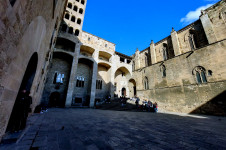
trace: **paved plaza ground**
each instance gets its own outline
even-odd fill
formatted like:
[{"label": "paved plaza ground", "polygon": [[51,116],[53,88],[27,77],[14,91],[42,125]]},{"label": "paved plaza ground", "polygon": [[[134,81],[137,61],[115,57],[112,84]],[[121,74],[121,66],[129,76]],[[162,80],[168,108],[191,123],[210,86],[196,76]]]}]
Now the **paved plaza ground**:
[{"label": "paved plaza ground", "polygon": [[41,114],[35,114],[29,117],[27,128],[23,132],[23,133],[16,143],[12,144],[3,144],[0,146],[0,150],[51,150],[106,150],[117,149],[140,150],[151,149],[155,150],[162,149],[210,149],[226,149],[226,118],[222,117],[206,116],[191,116],[180,114],[154,113],[140,112],[115,111],[91,109],[65,109],[55,108],[53,109],[49,109],[48,112]]}]

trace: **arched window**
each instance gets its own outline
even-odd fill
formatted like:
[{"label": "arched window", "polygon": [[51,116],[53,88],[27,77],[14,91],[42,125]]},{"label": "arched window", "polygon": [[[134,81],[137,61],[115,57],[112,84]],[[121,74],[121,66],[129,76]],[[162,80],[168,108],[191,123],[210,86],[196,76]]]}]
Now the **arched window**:
[{"label": "arched window", "polygon": [[195,38],[195,30],[190,30],[189,33],[188,39],[191,50],[192,50],[196,49]]},{"label": "arched window", "polygon": [[79,30],[77,28],[75,31],[75,35],[78,36],[79,36]]},{"label": "arched window", "polygon": [[147,90],[149,89],[148,78],[146,76],[144,79],[144,89]]},{"label": "arched window", "polygon": [[67,12],[65,15],[65,19],[69,20],[70,16]]},{"label": "arched window", "polygon": [[83,14],[83,9],[81,7],[79,10],[80,15],[81,14]]},{"label": "arched window", "polygon": [[63,24],[61,28],[61,31],[66,32],[67,30],[67,25],[65,24]]},{"label": "arched window", "polygon": [[162,49],[163,55],[163,59],[166,60],[168,59],[168,47],[166,43],[163,43],[163,51]]},{"label": "arched window", "polygon": [[71,19],[72,22],[75,22],[75,16],[72,16]]},{"label": "arched window", "polygon": [[78,8],[77,6],[74,6],[73,10],[77,12]]},{"label": "arched window", "polygon": [[72,4],[70,3],[69,2],[67,7],[71,9],[72,8]]},{"label": "arched window", "polygon": [[71,26],[68,31],[68,33],[73,34],[73,28]]},{"label": "arched window", "polygon": [[195,67],[193,71],[193,75],[195,75],[196,80],[198,84],[207,83],[206,72],[205,68],[204,68],[200,66],[196,67]]},{"label": "arched window", "polygon": [[148,55],[149,54],[145,53],[145,67],[149,66],[148,65]]},{"label": "arched window", "polygon": [[84,6],[85,3],[85,0],[81,0],[81,2]]},{"label": "arched window", "polygon": [[132,70],[135,71],[135,62],[133,60],[132,65]]},{"label": "arched window", "polygon": [[160,71],[162,72],[162,77],[165,78],[166,76],[166,69],[165,65],[161,65]]},{"label": "arched window", "polygon": [[78,23],[80,26],[81,22],[81,20],[80,17],[77,21],[77,25]]}]

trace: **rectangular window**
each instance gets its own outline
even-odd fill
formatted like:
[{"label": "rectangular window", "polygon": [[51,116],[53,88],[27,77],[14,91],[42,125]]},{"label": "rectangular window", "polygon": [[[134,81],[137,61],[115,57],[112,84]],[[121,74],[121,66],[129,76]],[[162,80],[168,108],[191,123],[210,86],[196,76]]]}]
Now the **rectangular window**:
[{"label": "rectangular window", "polygon": [[85,78],[83,77],[77,77],[76,87],[84,87]]},{"label": "rectangular window", "polygon": [[102,80],[96,80],[96,89],[100,89],[101,91],[102,87]]}]

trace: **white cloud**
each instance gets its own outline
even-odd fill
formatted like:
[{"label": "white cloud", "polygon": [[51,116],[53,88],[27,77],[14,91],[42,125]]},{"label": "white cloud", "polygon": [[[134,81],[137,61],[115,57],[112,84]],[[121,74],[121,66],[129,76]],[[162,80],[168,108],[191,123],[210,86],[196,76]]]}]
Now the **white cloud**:
[{"label": "white cloud", "polygon": [[193,22],[198,19],[201,14],[201,10],[204,10],[213,5],[214,4],[209,4],[205,6],[202,6],[198,8],[194,11],[190,11],[184,18],[181,18],[180,22],[184,24],[189,24]]}]

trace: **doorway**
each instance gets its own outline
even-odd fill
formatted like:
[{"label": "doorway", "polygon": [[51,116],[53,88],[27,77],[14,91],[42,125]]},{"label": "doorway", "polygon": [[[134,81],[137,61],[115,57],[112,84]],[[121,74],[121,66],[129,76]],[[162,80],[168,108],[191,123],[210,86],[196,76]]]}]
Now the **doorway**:
[{"label": "doorway", "polygon": [[122,96],[125,96],[126,98],[126,88],[122,88]]},{"label": "doorway", "polygon": [[20,112],[24,107],[21,108],[20,102],[21,94],[22,94],[21,91],[26,90],[26,91],[30,91],[32,86],[33,82],[36,72],[38,61],[38,55],[36,51],[31,57],[28,64],[23,78],[22,81],[21,85],[18,92],[17,97],[14,104],[13,108],[6,131],[14,132],[18,126],[21,126],[21,121],[18,117],[18,111],[20,114]]}]

